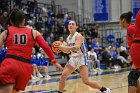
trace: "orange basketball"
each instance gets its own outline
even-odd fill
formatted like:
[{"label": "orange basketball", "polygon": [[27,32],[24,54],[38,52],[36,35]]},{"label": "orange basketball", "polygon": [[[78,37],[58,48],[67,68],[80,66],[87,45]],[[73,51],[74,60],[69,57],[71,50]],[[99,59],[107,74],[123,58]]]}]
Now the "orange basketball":
[{"label": "orange basketball", "polygon": [[59,45],[62,45],[62,42],[60,41],[54,41],[52,44],[52,48],[53,52],[58,53],[59,53],[61,52],[62,51],[57,48]]}]

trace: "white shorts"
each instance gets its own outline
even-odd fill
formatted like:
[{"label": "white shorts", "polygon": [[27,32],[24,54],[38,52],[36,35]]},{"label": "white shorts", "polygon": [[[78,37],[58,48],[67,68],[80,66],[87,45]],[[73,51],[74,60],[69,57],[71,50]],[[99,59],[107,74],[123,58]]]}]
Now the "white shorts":
[{"label": "white shorts", "polygon": [[69,64],[76,69],[77,69],[81,66],[83,65],[87,65],[86,58],[83,56],[72,57],[74,56],[70,57],[69,62],[68,60],[68,64]]}]

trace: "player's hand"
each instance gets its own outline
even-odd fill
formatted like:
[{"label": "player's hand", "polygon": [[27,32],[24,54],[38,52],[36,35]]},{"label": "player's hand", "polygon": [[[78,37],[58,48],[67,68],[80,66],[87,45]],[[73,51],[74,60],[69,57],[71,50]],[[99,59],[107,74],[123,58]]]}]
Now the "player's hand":
[{"label": "player's hand", "polygon": [[58,71],[62,72],[63,70],[63,68],[60,64],[56,63],[54,65],[57,69]]},{"label": "player's hand", "polygon": [[63,70],[63,68],[61,67],[56,69],[60,72],[64,71]]},{"label": "player's hand", "polygon": [[54,48],[58,48],[60,45],[61,44],[57,42],[53,42],[53,46]]}]

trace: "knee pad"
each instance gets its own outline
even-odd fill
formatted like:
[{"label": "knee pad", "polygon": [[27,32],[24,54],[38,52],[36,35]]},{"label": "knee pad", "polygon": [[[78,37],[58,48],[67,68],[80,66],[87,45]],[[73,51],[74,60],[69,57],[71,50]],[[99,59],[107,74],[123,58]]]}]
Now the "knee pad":
[{"label": "knee pad", "polygon": [[137,87],[138,83],[139,75],[140,77],[140,72],[136,70],[133,70],[129,73],[128,78],[128,86],[133,86]]}]

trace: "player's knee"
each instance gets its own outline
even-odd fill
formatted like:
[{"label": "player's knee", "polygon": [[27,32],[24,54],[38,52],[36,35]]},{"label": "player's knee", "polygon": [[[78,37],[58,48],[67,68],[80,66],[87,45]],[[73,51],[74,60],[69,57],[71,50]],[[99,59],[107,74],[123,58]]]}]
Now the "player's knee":
[{"label": "player's knee", "polygon": [[134,70],[130,72],[128,76],[128,86],[133,86],[137,87],[138,83],[139,82],[137,82],[139,78],[139,74],[140,72],[136,71],[138,70]]}]

